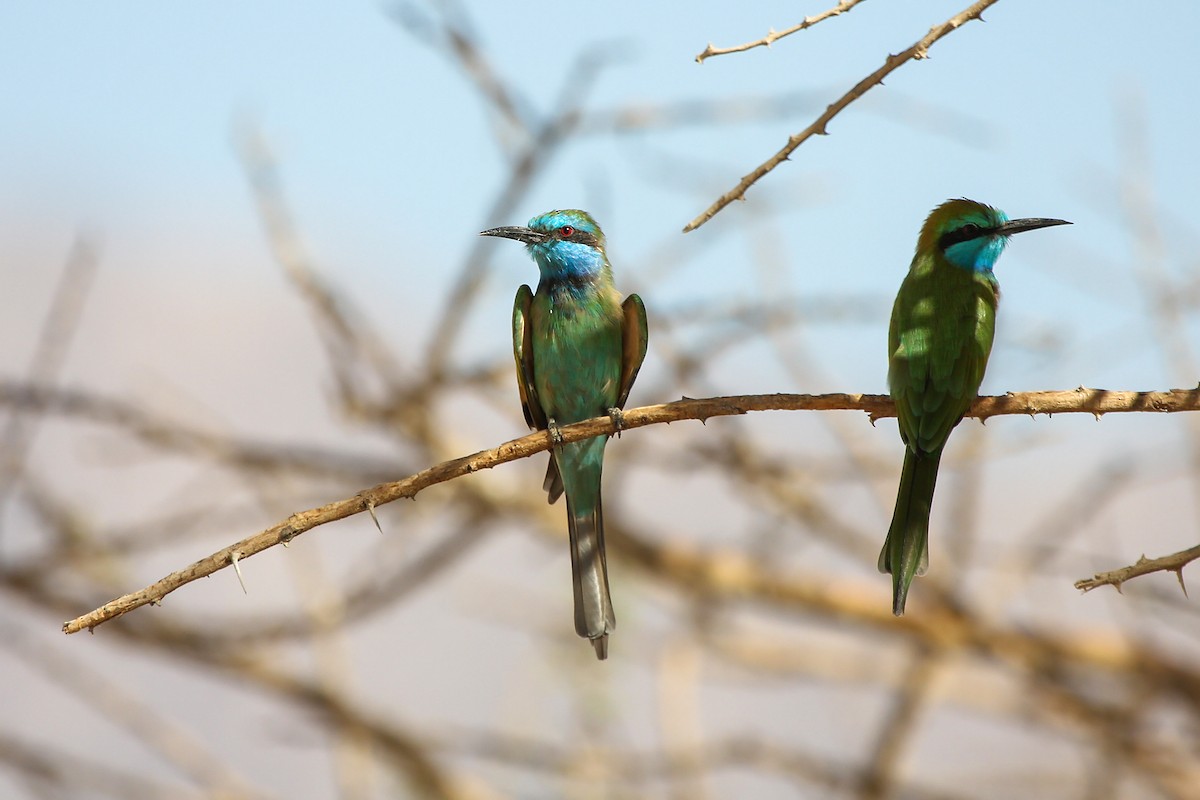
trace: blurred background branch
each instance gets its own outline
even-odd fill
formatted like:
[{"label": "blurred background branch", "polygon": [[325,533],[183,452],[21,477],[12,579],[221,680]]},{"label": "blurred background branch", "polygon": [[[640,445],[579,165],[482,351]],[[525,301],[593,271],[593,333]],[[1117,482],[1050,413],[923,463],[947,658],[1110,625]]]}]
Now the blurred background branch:
[{"label": "blurred background branch", "polygon": [[[1200,782],[1200,638],[1196,606],[1164,576],[1125,583],[1124,592],[1079,594],[1071,580],[1151,552],[1175,554],[1099,575],[1083,588],[1182,568],[1197,556],[1198,415],[1200,402],[1192,340],[1200,331],[1199,235],[1183,210],[1197,180],[1186,150],[1194,126],[1172,90],[1195,10],[1165,28],[1132,29],[1120,16],[1002,4],[973,35],[948,38],[929,69],[894,72],[991,4],[935,10],[945,21],[822,111],[823,104],[872,68],[899,31],[926,24],[905,4],[824,3],[799,25],[754,41],[766,25],[733,6],[524,9],[450,0],[328,11],[276,4],[121,11],[80,7],[9,13],[0,77],[22,123],[0,129],[0,246],[5,249],[0,340],[0,671],[0,796],[43,798],[503,797],[1194,798]],[[625,418],[633,432],[610,445],[604,506],[618,627],[603,665],[572,632],[564,512],[538,491],[549,437],[523,433],[509,339],[512,291],[535,274],[522,256],[485,247],[476,232],[564,205],[591,209],[606,229],[618,287],[647,299],[651,349]],[[898,620],[875,564],[896,490],[901,452],[884,389],[886,320],[920,221],[934,203],[959,194],[1076,222],[1070,236],[1029,243],[1005,259],[999,331],[985,395],[963,427],[945,456],[933,523],[934,561]],[[812,136],[852,102],[863,122],[690,237],[679,236],[677,219],[719,193],[735,164],[808,117]],[[841,14],[768,58],[723,58],[698,71],[691,55],[700,36],[758,47]],[[563,428],[568,440],[615,432],[608,417]],[[151,602],[89,636],[59,640],[61,619],[79,631]],[[77,216],[104,231],[104,251],[74,230]],[[1002,394],[1006,388],[1080,385],[1124,387]],[[747,414],[764,410],[856,410],[873,424],[846,414]],[[236,551],[248,595],[228,568]],[[887,94],[866,91],[890,74]]]},{"label": "blurred background branch", "polygon": [[934,25],[926,35],[899,54],[889,55],[882,66],[857,83],[848,91],[832,103],[804,130],[789,137],[787,144],[771,157],[742,178],[736,186],[723,194],[707,208],[684,226],[683,232],[691,232],[703,225],[732,202],[745,199],[745,192],[765,175],[790,158],[791,154],[813,136],[828,135],[827,126],[834,117],[877,85],[881,86],[885,78],[908,61],[927,59],[930,46],[972,20],[982,19],[982,12],[999,0],[979,0],[941,24]]}]

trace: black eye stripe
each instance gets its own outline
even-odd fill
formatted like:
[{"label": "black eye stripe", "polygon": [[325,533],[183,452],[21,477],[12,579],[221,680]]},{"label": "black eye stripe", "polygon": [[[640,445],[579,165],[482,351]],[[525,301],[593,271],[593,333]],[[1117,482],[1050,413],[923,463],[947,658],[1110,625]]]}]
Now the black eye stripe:
[{"label": "black eye stripe", "polygon": [[983,228],[974,223],[969,223],[947,232],[941,236],[938,242],[940,249],[944,250],[955,244],[978,238],[987,235],[991,232],[991,228]]},{"label": "black eye stripe", "polygon": [[[568,241],[582,243],[591,246],[596,246],[598,242],[597,236],[590,232],[570,225],[564,225],[554,229],[550,232],[563,241]],[[564,228],[569,228],[572,230],[568,236],[563,233]]]}]

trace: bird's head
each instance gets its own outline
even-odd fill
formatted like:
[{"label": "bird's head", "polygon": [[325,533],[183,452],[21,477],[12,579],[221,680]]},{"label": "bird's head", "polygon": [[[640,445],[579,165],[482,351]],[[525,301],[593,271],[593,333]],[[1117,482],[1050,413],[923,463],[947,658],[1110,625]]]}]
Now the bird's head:
[{"label": "bird's head", "polygon": [[604,233],[588,212],[575,209],[551,211],[533,218],[526,227],[518,226],[499,227],[483,231],[480,235],[508,238],[524,243],[537,264],[544,279],[560,279],[575,280],[592,278],[599,274],[607,264]]},{"label": "bird's head", "polygon": [[1012,234],[1050,226],[1072,224],[1064,220],[1048,218],[1031,218],[1011,220],[999,209],[969,199],[953,199],[943,203],[933,210],[924,223],[918,242],[918,253],[939,252],[949,261],[956,266],[977,272],[991,272]]}]

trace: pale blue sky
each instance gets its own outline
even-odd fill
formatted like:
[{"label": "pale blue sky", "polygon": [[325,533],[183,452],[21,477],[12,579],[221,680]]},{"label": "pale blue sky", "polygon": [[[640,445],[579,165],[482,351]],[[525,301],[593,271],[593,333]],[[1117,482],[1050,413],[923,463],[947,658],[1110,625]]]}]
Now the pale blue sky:
[{"label": "pale blue sky", "polygon": [[[460,71],[388,19],[386,4],[304,3],[7,5],[0,13],[0,92],[9,122],[0,129],[0,224],[12,232],[83,225],[102,233],[114,256],[104,269],[174,270],[161,260],[138,258],[135,240],[169,239],[179,250],[217,249],[211,273],[245,269],[228,255],[256,256],[257,223],[231,143],[236,119],[256,119],[281,159],[285,183],[304,232],[324,268],[351,283],[371,285],[366,302],[384,312],[415,292],[435,295],[469,246],[503,177],[486,114]],[[935,45],[930,61],[905,65],[880,89],[833,121],[830,137],[812,141],[750,193],[748,204],[725,212],[692,238],[712,239],[670,285],[655,288],[661,304],[727,290],[755,294],[743,270],[745,238],[718,234],[769,197],[794,291],[893,291],[906,264],[920,220],[932,204],[962,194],[998,204],[1013,215],[1057,215],[1075,220],[1076,228],[1023,238],[999,266],[1008,312],[1037,321],[1106,314],[1119,331],[1130,246],[1116,211],[1114,178],[1124,163],[1115,122],[1134,96],[1145,110],[1153,192],[1163,208],[1187,209],[1200,170],[1189,157],[1195,113],[1190,97],[1198,69],[1184,54],[1200,8],[1182,3],[1165,24],[1140,24],[1136,4],[1001,2],[987,16]],[[854,82],[958,8],[957,2],[918,4],[872,3],[764,49],[694,64],[692,58],[708,40],[729,45],[791,23],[799,9],[791,2],[737,10],[725,4],[694,4],[684,13],[661,4],[614,3],[601,15],[584,4],[556,6],[552,14],[500,3],[471,9],[483,51],[534,107],[545,111],[562,90],[560,79],[580,49],[610,44],[625,56],[596,83],[592,107],[811,91],[814,103],[789,120],[579,140],[564,150],[511,223],[557,205],[591,207],[608,230],[618,271],[645,256]],[[514,281],[532,279],[509,252],[495,261],[496,302],[505,306]],[[1119,288],[1107,294],[1071,289],[1081,280],[1113,281]],[[1168,240],[1196,244],[1179,219],[1167,218]],[[962,115],[949,136],[929,129],[947,115]],[[1105,380],[1116,379],[1099,364],[1085,364]]]},{"label": "pale blue sky", "polygon": [[[249,267],[271,270],[232,143],[237,120],[255,120],[275,148],[299,223],[323,270],[344,283],[381,319],[403,313],[410,338],[471,245],[503,175],[488,116],[461,71],[388,19],[387,3],[226,3],[205,4],[7,4],[0,13],[0,93],[8,122],[0,128],[0,231],[8,239],[39,229],[61,240],[80,225],[102,234],[108,256],[104,268],[198,278],[199,253],[211,254],[202,272],[212,281],[234,280]],[[1144,338],[1140,308],[1128,308],[1130,239],[1118,213],[1115,177],[1124,165],[1116,122],[1129,107],[1144,109],[1152,191],[1162,208],[1187,209],[1200,178],[1192,148],[1196,63],[1185,55],[1200,12],[1193,3],[1174,7],[1168,24],[1141,24],[1137,4],[1063,2],[1033,5],[1009,1],[936,45],[929,61],[907,64],[782,167],[687,242],[695,255],[646,298],[652,309],[730,291],[753,298],[763,291],[747,273],[745,235],[721,236],[744,216],[767,216],[792,292],[895,292],[924,213],[945,197],[963,195],[997,204],[1013,215],[1061,215],[1077,227],[1022,237],[998,268],[1005,293],[1001,337],[1050,328]],[[875,2],[765,49],[693,63],[704,43],[730,44],[755,38],[818,6],[770,2],[746,11],[724,4],[609,4],[601,15],[585,4],[558,4],[552,13],[508,4],[483,4],[470,10],[483,52],[532,107],[544,112],[562,92],[561,78],[583,48],[608,48],[622,55],[594,85],[592,108],[806,91],[814,100],[792,117],[749,124],[580,139],[563,150],[510,223],[556,206],[588,206],[608,230],[619,279],[647,292],[630,273],[715,197],[770,154],[840,93],[959,7],[953,1],[900,4]],[[1081,353],[1068,374],[1033,373],[1038,386],[1171,382],[1137,355],[1134,343],[1117,348],[1110,364]],[[881,389],[880,324],[838,337],[835,379],[840,388]],[[533,278],[514,252],[500,252],[475,336],[504,323],[513,285]],[[1166,218],[1168,243],[1184,242],[1176,260],[1193,252],[1196,239],[1181,215]],[[1002,348],[989,380],[1008,389],[1024,376],[1009,375]]]}]

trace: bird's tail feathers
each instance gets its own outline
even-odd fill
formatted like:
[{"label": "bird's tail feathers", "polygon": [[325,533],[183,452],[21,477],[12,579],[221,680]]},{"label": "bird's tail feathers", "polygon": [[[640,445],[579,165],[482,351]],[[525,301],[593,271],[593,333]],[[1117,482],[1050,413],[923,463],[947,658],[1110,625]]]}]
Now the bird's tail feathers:
[{"label": "bird's tail feathers", "polygon": [[925,574],[928,568],[928,530],[930,513],[941,454],[940,450],[934,453],[917,453],[907,447],[894,513],[889,531],[878,560],[878,571],[893,575],[893,614],[903,616],[908,590],[914,578]]},{"label": "bird's tail feathers", "polygon": [[600,660],[607,658],[607,634],[617,627],[609,590],[604,540],[602,507],[597,489],[594,507],[577,513],[570,494],[567,498],[567,506],[574,591],[575,625],[578,635],[591,640]]},{"label": "bird's tail feathers", "polygon": [[557,501],[564,491],[564,484],[557,463],[556,459],[552,453],[549,459],[546,473],[543,484],[543,490],[547,492],[548,503],[552,505]]}]

